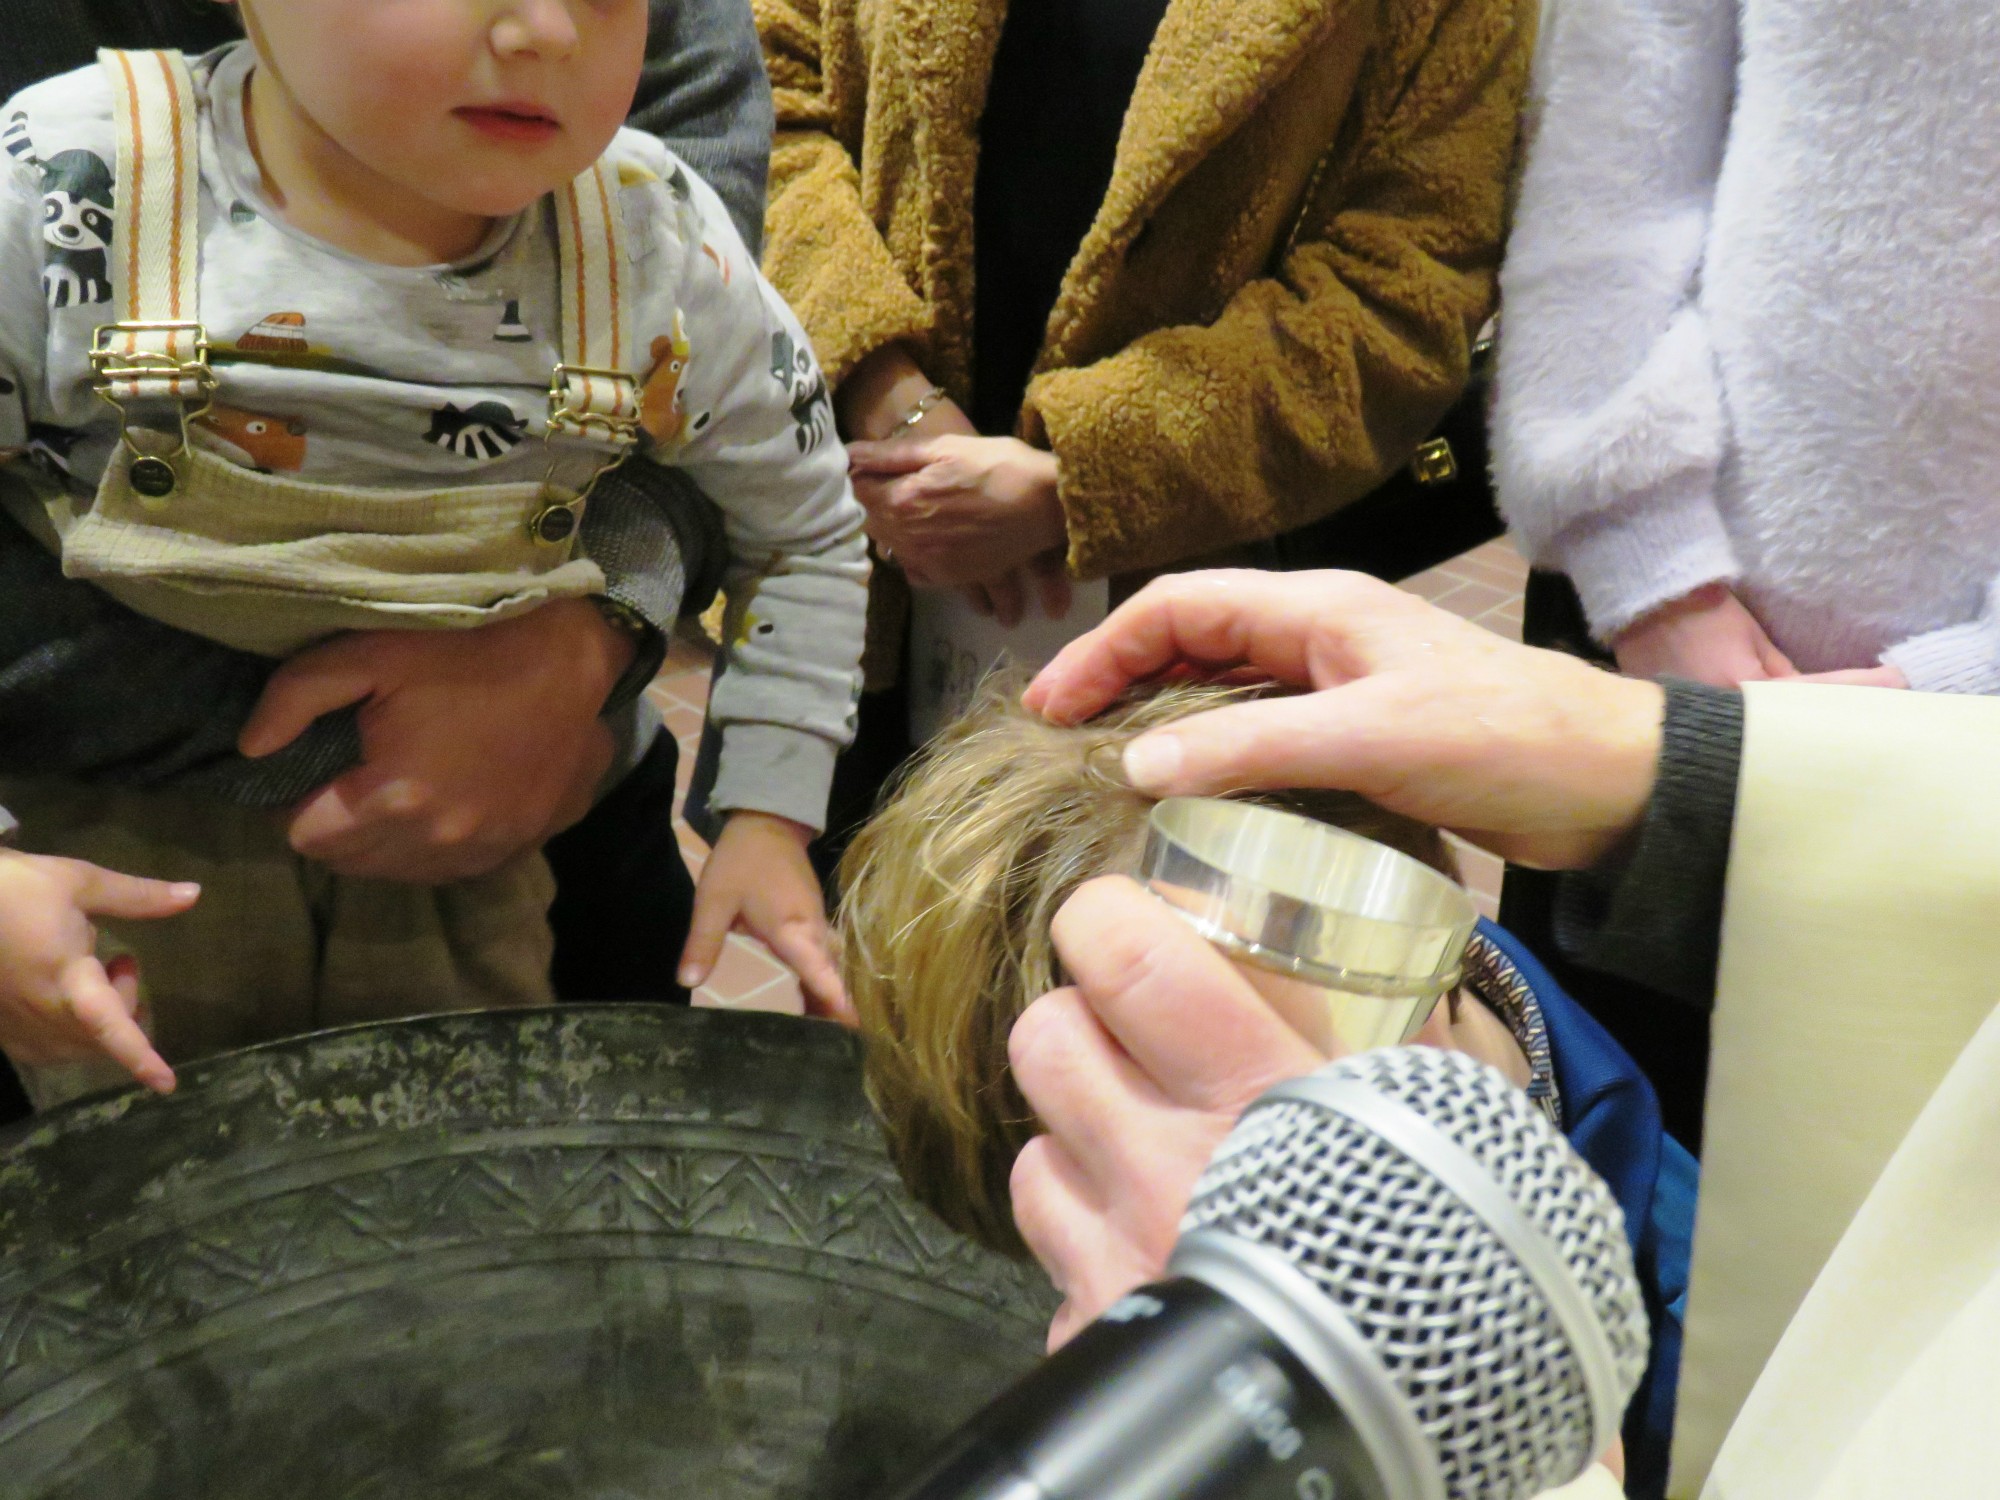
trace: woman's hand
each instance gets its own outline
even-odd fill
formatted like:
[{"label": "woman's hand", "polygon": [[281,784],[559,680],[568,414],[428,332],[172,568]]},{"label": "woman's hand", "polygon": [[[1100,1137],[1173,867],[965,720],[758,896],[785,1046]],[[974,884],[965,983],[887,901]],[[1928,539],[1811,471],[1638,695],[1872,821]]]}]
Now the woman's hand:
[{"label": "woman's hand", "polygon": [[139,1025],[137,969],[130,959],[115,959],[108,968],[96,956],[95,916],[147,921],[168,918],[187,910],[199,896],[198,886],[133,877],[72,859],[0,851],[0,1045],[13,1059],[30,1066],[64,1063],[101,1055],[117,1061],[138,1081],[159,1092],[171,1092],[176,1078]]},{"label": "woman's hand", "polygon": [[1798,676],[1797,668],[1773,643],[1759,622],[1726,585],[1717,582],[1700,588],[1649,613],[1620,633],[1612,644],[1620,670],[1631,676],[1654,679],[1669,675],[1717,686],[1734,687],[1740,683]]},{"label": "woman's hand", "polygon": [[1665,698],[1659,686],[1609,673],[1562,654],[1515,645],[1386,583],[1353,573],[1217,572],[1158,579],[1057,656],[1027,690],[1027,706],[1059,722],[1076,722],[1101,710],[1129,685],[1175,670],[1249,671],[1308,693],[1223,706],[1142,736],[1126,748],[1125,768],[1134,784],[1151,795],[1208,795],[1259,788],[1330,787],[1355,791],[1391,810],[1448,828],[1512,860],[1552,868],[1578,868],[1597,862],[1640,819],[1652,792]]},{"label": "woman's hand", "polygon": [[729,931],[739,928],[758,939],[799,975],[808,1013],[854,1025],[855,1015],[840,980],[822,890],[805,853],[815,831],[789,819],[761,812],[739,811],[731,813],[697,883],[692,919],[677,978],[689,990],[704,982],[719,958]]},{"label": "woman's hand", "polygon": [[879,348],[858,363],[835,391],[834,400],[842,434],[848,443],[953,434],[974,435],[977,429],[949,397],[938,401],[914,425],[904,426],[909,415],[936,387],[904,345],[897,343]]},{"label": "woman's hand", "polygon": [[[910,471],[896,464],[865,467],[852,461],[856,447],[866,457],[944,437],[978,438],[977,429],[950,398],[937,399],[913,424],[905,421],[936,388],[904,345],[893,343],[871,353],[853,369],[834,395],[842,430],[849,442],[854,493],[870,516],[870,533],[882,558],[897,565],[916,588],[941,588],[952,582],[927,570],[919,550],[898,549],[899,526],[891,499],[897,484]],[[1071,592],[1063,557],[1067,539],[1057,504],[1051,549],[1019,566],[986,570],[958,585],[974,608],[1010,627],[1024,616],[1031,598],[1051,620],[1067,614]],[[1048,500],[1055,500],[1051,466]]]},{"label": "woman's hand", "polygon": [[1169,908],[1128,879],[1106,877],[1080,887],[1051,924],[1055,946],[1075,984],[1037,999],[1022,1013],[1009,1039],[1013,1077],[1047,1131],[1028,1143],[1015,1162],[1010,1187],[1015,1218],[1024,1240],[1066,1299],[1051,1328],[1051,1348],[1064,1342],[1124,1293],[1163,1274],[1190,1192],[1213,1152],[1244,1109],[1271,1085],[1317,1068],[1328,1060],[1287,1026],[1233,966]]},{"label": "woman's hand", "polygon": [[857,494],[868,514],[868,530],[878,546],[902,565],[915,583],[937,587],[970,586],[1002,578],[1067,548],[1066,524],[1058,495],[1056,457],[1013,438],[946,436],[936,438],[850,445],[849,458]]},{"label": "woman's hand", "polygon": [[345,875],[434,885],[481,875],[581,818],[611,761],[613,739],[598,715],[636,647],[586,600],[555,601],[514,619],[464,631],[374,631],[342,636],[291,659],[274,674],[238,743],[252,757],[280,750],[318,716],[359,702],[364,762],[295,807],[288,832],[293,849]]}]

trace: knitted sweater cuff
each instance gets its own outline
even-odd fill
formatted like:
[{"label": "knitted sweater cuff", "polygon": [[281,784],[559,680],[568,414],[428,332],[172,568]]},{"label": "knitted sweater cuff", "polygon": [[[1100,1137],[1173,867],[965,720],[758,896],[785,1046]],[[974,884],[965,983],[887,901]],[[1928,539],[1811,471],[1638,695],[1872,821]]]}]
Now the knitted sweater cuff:
[{"label": "knitted sweater cuff", "polygon": [[1558,946],[1575,961],[1701,1006],[1712,1004],[1721,929],[1723,900],[1743,743],[1744,710],[1741,692],[1669,679],[1657,780],[1644,820],[1622,858],[1596,870],[1565,878],[1559,890],[1555,924]]},{"label": "knitted sweater cuff", "polygon": [[2000,623],[1990,615],[1974,622],[1943,628],[1909,638],[1883,652],[1880,660],[1901,670],[1913,690],[1973,694],[2000,694]]},{"label": "knitted sweater cuff", "polygon": [[1553,537],[1535,562],[1567,573],[1575,583],[1595,636],[1604,643],[1644,615],[1709,583],[1734,579],[1739,567],[1715,503],[1708,474],[1695,472],[1671,478],[1648,492],[1630,497],[1614,512],[1599,512],[1579,519]]}]

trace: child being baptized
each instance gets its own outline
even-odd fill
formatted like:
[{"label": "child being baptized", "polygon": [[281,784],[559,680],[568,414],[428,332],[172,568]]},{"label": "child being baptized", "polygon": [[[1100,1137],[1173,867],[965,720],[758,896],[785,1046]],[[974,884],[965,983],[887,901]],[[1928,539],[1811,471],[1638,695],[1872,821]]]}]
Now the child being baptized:
[{"label": "child being baptized", "polygon": [[[937,738],[853,842],[840,868],[843,981],[867,1040],[867,1084],[900,1170],[914,1194],[949,1224],[990,1246],[1021,1254],[1008,1203],[1008,1179],[1018,1150],[1039,1130],[1008,1071],[1007,1038],[1015,1019],[1034,998],[1065,983],[1050,938],[1051,920],[1076,887],[1097,876],[1137,870],[1153,803],[1123,779],[1123,745],[1147,730],[1244,695],[1240,687],[1173,685],[1129,699],[1080,727],[1050,724],[1018,705],[1025,679],[1005,674],[990,680],[969,712]],[[1467,956],[1468,983],[1434,1012],[1417,1039],[1473,1052],[1546,1101],[1554,1093],[1539,1008],[1491,942],[1477,935]],[[1264,799],[1394,848],[1456,878],[1440,833],[1346,793],[1311,791]]]},{"label": "child being baptized", "polygon": [[[1133,695],[1084,725],[1055,726],[1019,706],[1023,677],[991,679],[970,711],[934,741],[851,845],[841,866],[842,977],[866,1038],[866,1083],[901,1174],[914,1195],[952,1226],[995,1249],[1025,1253],[1011,1216],[1008,1182],[1016,1155],[1039,1128],[1010,1076],[1007,1042],[1014,1021],[1035,998],[1065,983],[1050,936],[1054,914],[1085,880],[1138,869],[1152,803],[1123,778],[1122,747],[1149,729],[1218,705],[1246,689],[1182,684]],[[1651,1363],[1624,1427],[1630,1473],[1662,1479],[1672,1415],[1698,1167],[1663,1130],[1653,1089],[1612,1040],[1502,928],[1482,921],[1466,949],[1462,987],[1434,1010],[1415,1040],[1471,1053],[1523,1085],[1618,1197],[1646,1288],[1653,1338]],[[1308,791],[1263,799],[1388,845],[1456,877],[1440,833],[1342,792]]]}]

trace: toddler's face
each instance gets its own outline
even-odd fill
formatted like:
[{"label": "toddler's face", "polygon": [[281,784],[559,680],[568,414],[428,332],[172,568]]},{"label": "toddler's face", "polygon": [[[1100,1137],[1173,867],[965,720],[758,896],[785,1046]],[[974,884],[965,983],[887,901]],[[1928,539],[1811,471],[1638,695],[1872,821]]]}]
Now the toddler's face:
[{"label": "toddler's face", "polygon": [[490,217],[517,212],[582,171],[601,154],[630,109],[644,55],[647,21],[646,0],[239,0],[261,66],[276,73],[301,110],[327,139],[368,170],[445,208]]}]

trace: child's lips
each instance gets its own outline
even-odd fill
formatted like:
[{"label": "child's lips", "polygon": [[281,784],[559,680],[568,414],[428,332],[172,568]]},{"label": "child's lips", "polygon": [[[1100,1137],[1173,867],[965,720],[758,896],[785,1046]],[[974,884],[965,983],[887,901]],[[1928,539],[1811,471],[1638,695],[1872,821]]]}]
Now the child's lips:
[{"label": "child's lips", "polygon": [[544,143],[554,138],[562,128],[554,117],[532,105],[499,104],[495,105],[462,107],[452,111],[455,116],[482,134],[499,141],[532,145]]}]

